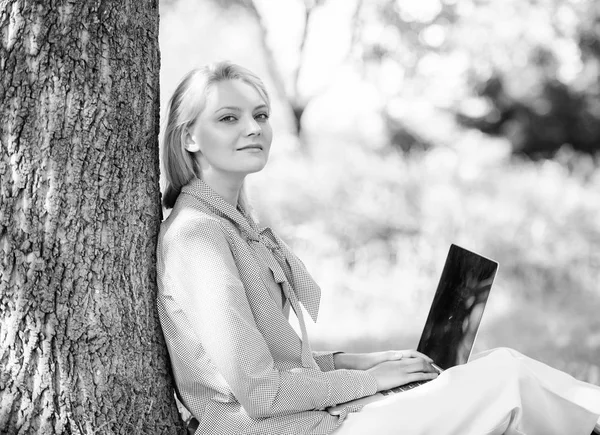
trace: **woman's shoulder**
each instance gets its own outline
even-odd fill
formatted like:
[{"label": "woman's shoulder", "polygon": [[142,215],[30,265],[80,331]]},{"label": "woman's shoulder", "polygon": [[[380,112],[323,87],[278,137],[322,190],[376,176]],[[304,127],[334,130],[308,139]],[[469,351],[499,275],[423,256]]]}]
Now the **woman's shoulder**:
[{"label": "woman's shoulder", "polygon": [[181,241],[202,240],[210,241],[227,237],[227,233],[221,220],[216,216],[206,211],[191,207],[175,207],[169,216],[162,222],[159,237],[159,243],[163,245],[167,245]]}]

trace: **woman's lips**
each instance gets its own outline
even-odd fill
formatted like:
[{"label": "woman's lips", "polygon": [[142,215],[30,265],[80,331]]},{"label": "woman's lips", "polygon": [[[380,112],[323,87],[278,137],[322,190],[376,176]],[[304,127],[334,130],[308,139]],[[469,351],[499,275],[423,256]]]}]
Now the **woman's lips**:
[{"label": "woman's lips", "polygon": [[247,145],[249,146],[245,146],[238,149],[238,151],[245,150],[258,150],[262,151],[263,149],[264,148],[260,145]]}]

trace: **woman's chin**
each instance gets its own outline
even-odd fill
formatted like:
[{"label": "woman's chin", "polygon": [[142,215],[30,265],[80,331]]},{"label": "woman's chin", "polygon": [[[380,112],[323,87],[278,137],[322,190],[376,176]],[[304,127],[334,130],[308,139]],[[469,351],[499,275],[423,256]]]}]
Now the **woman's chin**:
[{"label": "woman's chin", "polygon": [[265,167],[267,163],[267,159],[266,158],[261,160],[257,159],[256,160],[258,161],[254,162],[248,162],[248,164],[243,166],[245,166],[242,172],[249,174],[255,173],[261,171]]}]

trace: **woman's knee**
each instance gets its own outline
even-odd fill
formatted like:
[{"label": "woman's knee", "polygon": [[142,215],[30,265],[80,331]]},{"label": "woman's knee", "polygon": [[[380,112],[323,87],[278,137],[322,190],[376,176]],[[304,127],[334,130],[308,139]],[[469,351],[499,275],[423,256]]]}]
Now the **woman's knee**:
[{"label": "woman's knee", "polygon": [[509,387],[519,383],[525,373],[523,364],[520,358],[521,354],[509,348],[499,348],[494,350],[480,360],[484,367],[484,371],[490,374],[490,380],[494,379],[500,388]]}]

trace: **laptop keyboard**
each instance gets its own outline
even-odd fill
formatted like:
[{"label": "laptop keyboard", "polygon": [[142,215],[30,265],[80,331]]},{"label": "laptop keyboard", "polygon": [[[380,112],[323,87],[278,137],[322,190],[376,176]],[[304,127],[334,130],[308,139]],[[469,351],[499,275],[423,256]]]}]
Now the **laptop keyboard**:
[{"label": "laptop keyboard", "polygon": [[397,393],[410,390],[425,383],[430,381],[416,381],[418,382],[413,382],[396,387],[388,390],[382,391],[379,392],[383,395],[386,396]]}]

